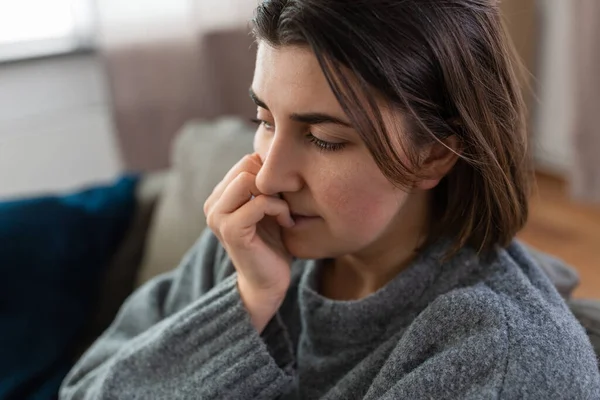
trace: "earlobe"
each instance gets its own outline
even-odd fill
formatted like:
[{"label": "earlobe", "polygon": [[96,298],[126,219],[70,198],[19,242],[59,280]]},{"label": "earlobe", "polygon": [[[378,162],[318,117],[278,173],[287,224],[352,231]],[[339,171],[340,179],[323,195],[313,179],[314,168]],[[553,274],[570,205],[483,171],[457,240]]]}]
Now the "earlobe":
[{"label": "earlobe", "polygon": [[451,171],[460,156],[460,146],[459,141],[456,135],[452,135],[441,142],[437,142],[431,145],[425,160],[422,165],[421,170],[422,179],[417,184],[418,189],[429,190],[437,186],[442,179]]},{"label": "earlobe", "polygon": [[422,190],[429,190],[435,188],[439,183],[441,179],[428,179],[426,180],[422,180],[418,182],[417,187]]}]

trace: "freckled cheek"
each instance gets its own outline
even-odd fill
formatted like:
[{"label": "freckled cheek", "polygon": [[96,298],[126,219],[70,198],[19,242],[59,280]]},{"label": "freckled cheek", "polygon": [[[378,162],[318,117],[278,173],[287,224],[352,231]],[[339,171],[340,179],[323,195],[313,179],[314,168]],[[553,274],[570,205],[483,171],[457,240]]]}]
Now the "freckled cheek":
[{"label": "freckled cheek", "polygon": [[353,182],[352,186],[336,183],[329,184],[326,189],[322,191],[323,195],[322,202],[326,205],[328,222],[332,224],[335,229],[356,229],[368,231],[380,226],[387,219],[385,206],[381,200],[381,189],[370,187],[367,182],[357,184]]}]

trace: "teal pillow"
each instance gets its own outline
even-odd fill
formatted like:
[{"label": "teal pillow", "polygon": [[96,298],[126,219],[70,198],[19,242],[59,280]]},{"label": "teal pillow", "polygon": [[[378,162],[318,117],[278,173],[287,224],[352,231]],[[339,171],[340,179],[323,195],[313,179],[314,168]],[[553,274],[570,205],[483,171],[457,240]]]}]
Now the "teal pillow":
[{"label": "teal pillow", "polygon": [[98,286],[103,271],[121,241],[134,213],[137,177],[128,176],[109,186],[94,188],[66,196],[44,197],[0,203],[0,399],[55,399],[62,380],[72,365],[72,355],[70,351],[91,315]]}]

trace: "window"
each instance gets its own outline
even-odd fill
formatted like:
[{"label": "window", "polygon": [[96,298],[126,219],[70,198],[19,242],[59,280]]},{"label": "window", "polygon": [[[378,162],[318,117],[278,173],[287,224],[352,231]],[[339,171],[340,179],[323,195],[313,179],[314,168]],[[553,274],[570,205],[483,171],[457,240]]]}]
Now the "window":
[{"label": "window", "polygon": [[20,0],[16,1],[0,0],[0,61],[6,61],[71,52],[93,47],[94,37],[94,24],[91,0]]}]

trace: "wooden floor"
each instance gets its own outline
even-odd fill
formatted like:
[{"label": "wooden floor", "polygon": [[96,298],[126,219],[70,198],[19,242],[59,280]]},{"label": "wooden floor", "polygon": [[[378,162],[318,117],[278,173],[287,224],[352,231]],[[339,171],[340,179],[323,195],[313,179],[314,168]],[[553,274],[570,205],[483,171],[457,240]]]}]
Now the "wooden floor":
[{"label": "wooden floor", "polygon": [[529,223],[519,236],[524,241],[535,247],[558,257],[577,269],[580,275],[581,283],[575,293],[575,297],[594,298],[600,299],[600,205],[595,206],[580,204],[570,199],[565,183],[559,179],[548,175],[538,174],[537,190],[532,199]]}]

